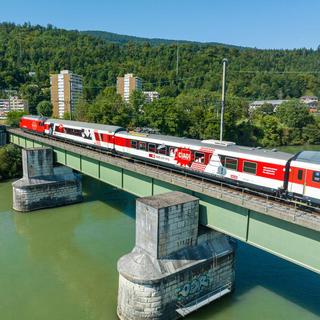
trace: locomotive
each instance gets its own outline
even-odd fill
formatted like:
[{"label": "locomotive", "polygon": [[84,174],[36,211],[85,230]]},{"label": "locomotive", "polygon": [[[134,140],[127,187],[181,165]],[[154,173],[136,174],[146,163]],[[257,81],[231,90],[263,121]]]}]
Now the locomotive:
[{"label": "locomotive", "polygon": [[260,191],[291,199],[295,199],[315,205],[320,205],[320,152],[312,151],[303,151],[294,155],[288,153],[256,147],[239,146],[232,142],[212,140],[200,140],[149,133],[128,131],[120,126],[98,124],[67,120],[51,119],[39,116],[28,115],[21,118],[20,123],[20,128],[29,132],[43,135],[83,145],[110,151],[126,157],[138,159],[187,172],[203,177],[245,187],[255,191]]}]

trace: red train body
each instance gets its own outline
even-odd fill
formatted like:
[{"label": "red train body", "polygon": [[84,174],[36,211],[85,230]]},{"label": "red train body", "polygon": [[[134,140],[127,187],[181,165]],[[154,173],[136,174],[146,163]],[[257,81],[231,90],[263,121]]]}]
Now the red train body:
[{"label": "red train body", "polygon": [[109,150],[127,156],[159,164],[164,166],[191,172],[195,174],[226,182],[243,186],[250,188],[293,198],[297,198],[320,205],[320,152],[304,151],[296,155],[270,150],[238,146],[231,142],[222,142],[211,140],[203,141],[149,133],[127,132],[123,127],[96,124],[64,120],[50,119],[34,116],[23,116],[20,122],[20,127],[25,130],[58,138]]},{"label": "red train body", "polygon": [[45,129],[45,122],[47,118],[29,115],[30,116],[23,116],[20,120],[20,125],[19,123],[20,128],[27,130],[32,131],[39,133],[44,133]]}]

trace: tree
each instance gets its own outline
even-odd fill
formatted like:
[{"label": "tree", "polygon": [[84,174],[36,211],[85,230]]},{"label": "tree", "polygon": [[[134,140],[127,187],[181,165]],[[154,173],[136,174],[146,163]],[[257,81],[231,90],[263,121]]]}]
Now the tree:
[{"label": "tree", "polygon": [[71,112],[64,112],[63,117],[64,120],[73,120],[73,118],[71,114],[69,113]]},{"label": "tree", "polygon": [[42,101],[38,103],[37,107],[37,111],[38,115],[40,115],[48,117],[52,116],[52,108],[53,110],[52,104],[48,101]]},{"label": "tree", "polygon": [[254,111],[264,114],[266,114],[270,115],[274,113],[274,107],[273,105],[268,103],[264,103],[261,107]]},{"label": "tree", "polygon": [[144,113],[143,108],[146,102],[146,98],[142,91],[136,90],[135,90],[131,93],[129,102],[131,109],[132,107],[132,118],[130,122],[130,126],[134,128],[135,127],[140,127],[145,125],[145,123],[143,113]]},{"label": "tree", "polygon": [[130,106],[124,103],[120,95],[117,94],[114,88],[106,88],[101,92],[97,98],[93,103],[89,105],[88,114],[88,121],[97,123],[117,125],[127,127],[131,118],[132,118],[132,114]]},{"label": "tree", "polygon": [[281,145],[281,137],[282,131],[280,123],[278,119],[274,116],[270,115],[266,115],[263,119],[261,129],[263,133],[263,137],[260,141],[260,142],[263,146],[272,147],[278,146]]},{"label": "tree", "polygon": [[0,148],[0,180],[2,179],[6,179],[15,177],[23,175],[22,174],[22,164],[21,149],[16,146],[12,144],[10,144]]},{"label": "tree", "polygon": [[77,103],[75,112],[74,117],[74,119],[78,121],[84,121],[84,122],[88,121],[88,110],[90,105],[86,102],[83,100],[81,100]]},{"label": "tree", "polygon": [[7,118],[6,123],[8,126],[15,127],[19,127],[19,123],[22,116],[27,114],[26,112],[22,111],[11,111],[7,114]]},{"label": "tree", "polygon": [[303,141],[308,143],[311,144],[320,144],[320,129],[319,125],[315,124],[308,124],[305,128],[304,126],[302,133]]},{"label": "tree", "polygon": [[[45,99],[49,99],[49,97],[44,94],[44,92],[40,86],[36,84],[23,84],[20,89],[22,97],[28,101],[29,109],[29,113],[32,114],[36,114],[37,110],[37,106],[41,101]],[[45,91],[46,93],[47,95],[47,91]]]},{"label": "tree", "polygon": [[286,140],[291,144],[300,144],[304,143],[303,137],[302,133],[304,128],[308,125],[313,125],[315,122],[315,118],[310,114],[306,105],[301,103],[297,100],[293,100],[282,104],[277,108],[276,113],[277,117],[284,126],[287,133],[286,136]]},{"label": "tree", "polygon": [[292,100],[281,104],[276,110],[276,115],[279,120],[285,125],[292,128],[297,128],[301,129],[308,124],[313,123],[314,119],[312,115],[311,116],[306,105],[302,103],[297,100]]},{"label": "tree", "polygon": [[[81,104],[72,115],[75,119],[133,127],[145,125],[159,127],[163,133],[167,133],[201,139],[219,137],[219,119],[221,83],[221,60],[225,57],[231,60],[226,103],[224,139],[249,144],[262,143],[263,138],[264,116],[273,114],[270,106],[261,108],[260,114],[249,119],[248,108],[249,101],[260,99],[290,99],[307,94],[320,95],[320,78],[315,74],[305,74],[304,70],[313,70],[319,63],[319,51],[303,49],[291,50],[267,50],[247,49],[211,44],[184,43],[179,45],[180,50],[179,79],[176,75],[176,46],[159,40],[156,46],[147,45],[135,40],[128,43],[131,38],[124,40],[114,36],[111,43],[97,37],[47,26],[17,25],[10,23],[0,23],[0,89],[17,89],[20,96],[28,100],[31,114],[36,114],[36,107],[43,100],[49,101],[50,95],[49,74],[58,72],[63,68],[69,69],[83,76],[83,96],[86,102]],[[296,107],[282,110],[282,105],[276,115],[281,131],[281,143],[300,143],[312,141],[311,133],[315,128],[313,119],[299,103],[295,100]],[[127,73],[129,69],[144,80],[143,86],[147,90],[157,90],[161,96],[160,101],[145,106],[141,93],[134,92],[128,105],[110,87],[115,86],[117,76]],[[267,138],[263,143],[269,143],[273,138]],[[31,78],[29,71],[36,72]],[[283,73],[287,70],[297,72]],[[240,70],[253,72],[237,72]],[[267,118],[267,124],[272,121]]]}]

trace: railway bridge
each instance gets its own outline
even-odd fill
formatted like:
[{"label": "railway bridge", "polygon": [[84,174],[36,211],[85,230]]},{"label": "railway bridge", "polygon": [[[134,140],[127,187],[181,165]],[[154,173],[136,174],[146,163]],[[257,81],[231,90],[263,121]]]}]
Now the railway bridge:
[{"label": "railway bridge", "polygon": [[304,267],[320,274],[320,214],[296,203],[281,201],[271,196],[256,192],[248,192],[241,188],[228,186],[222,183],[214,183],[191,175],[133,160],[129,160],[99,151],[85,148],[65,142],[34,135],[24,132],[19,129],[8,128],[9,141],[23,148],[44,147],[49,147],[53,149],[55,161],[113,186],[140,197],[156,195],[171,191],[181,191],[192,195],[200,199],[200,224],[216,230]]}]

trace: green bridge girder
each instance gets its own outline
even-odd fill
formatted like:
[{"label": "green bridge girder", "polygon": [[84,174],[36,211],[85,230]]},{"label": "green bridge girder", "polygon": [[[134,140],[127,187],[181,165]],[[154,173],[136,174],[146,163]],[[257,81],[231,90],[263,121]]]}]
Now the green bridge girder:
[{"label": "green bridge girder", "polygon": [[108,184],[140,197],[153,195],[176,190],[192,194],[200,199],[200,224],[217,230],[245,242],[318,273],[320,273],[320,234],[319,230],[312,229],[271,216],[267,214],[242,207],[220,199],[214,198],[200,192],[196,192],[170,183],[119,167],[109,163],[105,163],[96,159],[70,151],[67,146],[59,148],[50,143],[38,142],[43,139],[36,136],[30,138],[11,130],[10,135],[10,142],[24,148],[43,147],[51,147],[54,151],[56,162],[65,165],[94,178],[98,179]]}]

